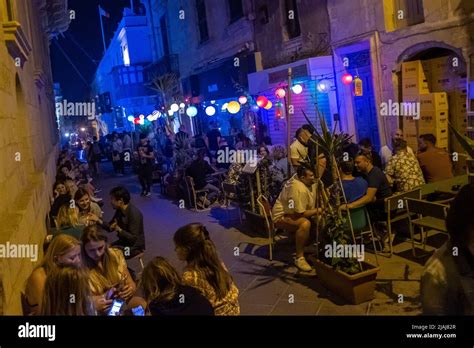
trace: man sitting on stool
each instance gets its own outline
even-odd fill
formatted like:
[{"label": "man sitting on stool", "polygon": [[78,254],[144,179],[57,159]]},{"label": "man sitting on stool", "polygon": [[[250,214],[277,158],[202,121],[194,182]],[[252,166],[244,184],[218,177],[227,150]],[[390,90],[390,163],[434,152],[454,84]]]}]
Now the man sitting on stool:
[{"label": "man sitting on stool", "polygon": [[316,209],[315,206],[317,196],[316,191],[315,177],[313,171],[306,165],[301,165],[297,167],[297,172],[292,178],[288,180],[275,203],[272,210],[275,227],[287,230],[296,234],[296,253],[295,264],[300,270],[308,272],[313,268],[309,265],[304,256],[304,248],[310,240],[311,219],[321,212],[321,208]]}]

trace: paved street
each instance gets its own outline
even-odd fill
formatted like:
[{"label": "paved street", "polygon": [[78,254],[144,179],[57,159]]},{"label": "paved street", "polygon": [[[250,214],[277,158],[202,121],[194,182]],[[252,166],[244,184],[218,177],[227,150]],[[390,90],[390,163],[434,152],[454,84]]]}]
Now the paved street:
[{"label": "paved street", "polygon": [[[229,218],[224,208],[216,208],[206,212],[194,212],[187,209],[180,209],[177,204],[161,196],[159,184],[154,184],[152,197],[146,198],[139,196],[140,190],[137,178],[132,175],[117,178],[105,173],[99,183],[105,203],[104,210],[106,219],[110,219],[113,213],[109,202],[108,193],[113,186],[124,185],[132,194],[132,201],[140,208],[144,215],[147,249],[145,255],[145,262],[158,255],[165,257],[180,270],[185,265],[176,258],[172,237],[177,228],[191,222],[200,222],[206,225],[225,263],[230,270],[240,290],[241,311],[243,315],[417,315],[421,313],[419,293],[419,281],[422,270],[422,264],[427,258],[415,261],[411,255],[410,245],[406,242],[396,245],[395,252],[408,258],[395,255],[391,258],[378,257],[382,269],[378,274],[375,300],[358,305],[347,305],[344,300],[331,293],[323,287],[317,277],[300,274],[290,261],[292,260],[293,245],[284,240],[277,244],[274,253],[274,262],[268,260],[268,247],[263,246],[265,239],[251,236],[242,232],[244,228],[238,229],[238,216],[235,208],[229,208]],[[374,262],[374,255],[368,254],[368,262]],[[103,167],[107,170],[108,164],[103,162]],[[238,246],[238,256],[236,250]]]}]

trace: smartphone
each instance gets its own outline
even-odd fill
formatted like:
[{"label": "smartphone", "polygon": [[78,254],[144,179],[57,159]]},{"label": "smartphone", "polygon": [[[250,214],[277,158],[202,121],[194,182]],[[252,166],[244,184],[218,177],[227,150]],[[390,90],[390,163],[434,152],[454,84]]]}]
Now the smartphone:
[{"label": "smartphone", "polygon": [[124,301],[120,300],[114,300],[110,309],[108,313],[108,316],[119,316],[120,314],[120,312],[124,304]]},{"label": "smartphone", "polygon": [[132,308],[133,315],[136,316],[145,316],[145,312],[142,306],[137,306],[139,307]]}]

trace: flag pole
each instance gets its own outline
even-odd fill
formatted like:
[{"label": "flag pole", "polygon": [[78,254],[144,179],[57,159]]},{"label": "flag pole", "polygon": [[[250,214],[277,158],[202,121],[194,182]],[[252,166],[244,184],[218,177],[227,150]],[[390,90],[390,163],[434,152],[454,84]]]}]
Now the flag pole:
[{"label": "flag pole", "polygon": [[104,51],[104,55],[105,57],[106,48],[104,32],[102,16],[101,9],[100,5],[98,6],[100,22],[101,26],[102,36]]}]

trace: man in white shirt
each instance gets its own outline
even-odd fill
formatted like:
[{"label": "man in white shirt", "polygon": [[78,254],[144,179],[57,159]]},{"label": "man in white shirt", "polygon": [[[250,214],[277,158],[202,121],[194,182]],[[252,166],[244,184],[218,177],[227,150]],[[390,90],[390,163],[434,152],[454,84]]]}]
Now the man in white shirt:
[{"label": "man in white shirt", "polygon": [[[393,146],[394,142],[398,139],[403,139],[403,131],[400,129],[396,129],[393,133],[392,135],[391,142],[381,148],[380,153],[380,155],[382,162],[383,167],[385,167],[388,163],[393,155]],[[411,147],[407,146],[407,152],[412,155],[415,156],[413,151]]]},{"label": "man in white shirt", "polygon": [[313,171],[305,165],[301,165],[297,167],[297,172],[292,178],[288,180],[275,203],[272,210],[275,227],[287,230],[291,232],[295,232],[296,248],[296,253],[295,264],[300,270],[308,272],[313,268],[309,265],[304,256],[304,248],[310,240],[311,219],[321,211],[320,207],[316,210],[315,206],[317,197],[316,192],[315,177]]},{"label": "man in white shirt", "polygon": [[303,128],[299,128],[296,132],[296,139],[290,146],[290,155],[291,163],[294,169],[295,169],[299,166],[301,161],[306,161],[308,154],[308,149],[307,144],[312,134],[307,130]]}]

